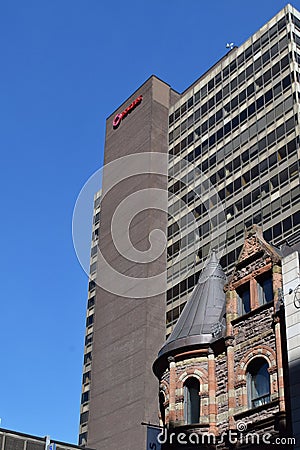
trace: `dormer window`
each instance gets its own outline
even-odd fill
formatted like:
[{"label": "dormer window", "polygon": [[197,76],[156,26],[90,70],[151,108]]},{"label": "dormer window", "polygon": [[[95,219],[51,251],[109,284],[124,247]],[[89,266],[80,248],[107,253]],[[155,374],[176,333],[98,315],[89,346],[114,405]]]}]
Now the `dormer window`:
[{"label": "dormer window", "polygon": [[242,287],[237,290],[238,298],[238,307],[239,315],[242,315],[247,313],[251,311],[250,294],[250,288],[249,283],[245,283]]},{"label": "dormer window", "polygon": [[184,418],[186,424],[190,424],[199,423],[200,417],[200,400],[199,396],[200,386],[199,380],[194,377],[189,377],[184,384]]},{"label": "dormer window", "polygon": [[274,300],[273,289],[273,281],[271,273],[268,272],[257,277],[251,279],[245,283],[236,288],[238,306],[237,304],[237,310],[239,315],[243,315],[248,313],[253,310]]},{"label": "dormer window", "polygon": [[270,274],[266,276],[260,277],[257,279],[258,295],[259,304],[261,305],[273,301],[273,287],[272,278]]}]

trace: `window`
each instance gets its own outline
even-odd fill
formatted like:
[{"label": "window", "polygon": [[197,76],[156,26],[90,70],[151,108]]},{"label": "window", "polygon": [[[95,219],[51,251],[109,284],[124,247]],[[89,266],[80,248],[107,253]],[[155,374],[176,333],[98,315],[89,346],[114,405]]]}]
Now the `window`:
[{"label": "window", "polygon": [[165,405],[164,407],[165,400],[165,396],[163,391],[160,391],[159,394],[159,407],[161,415],[161,419],[164,425],[165,425]]},{"label": "window", "polygon": [[85,345],[89,345],[92,344],[93,340],[93,333],[91,333],[87,335],[85,339]]},{"label": "window", "polygon": [[95,302],[95,296],[88,299],[88,309],[94,306]]},{"label": "window", "polygon": [[83,432],[85,433],[81,433],[79,436],[79,446],[81,446],[86,445],[87,441],[87,432]]},{"label": "window", "polygon": [[89,291],[93,290],[96,286],[96,285],[95,281],[91,280],[89,283],[88,288]]},{"label": "window", "polygon": [[247,313],[250,312],[251,308],[250,301],[250,288],[249,283],[246,283],[245,285],[237,290],[238,298],[238,306],[239,314],[242,315]]},{"label": "window", "polygon": [[94,320],[94,316],[93,314],[89,316],[88,316],[86,320],[86,327],[88,327],[93,324]]},{"label": "window", "polygon": [[273,301],[273,287],[272,278],[270,275],[265,277],[257,279],[258,291],[258,295],[259,303],[260,305]]},{"label": "window", "polygon": [[247,382],[248,404],[248,408],[254,408],[265,404],[270,402],[270,379],[268,371],[268,365],[267,361],[263,358],[256,358],[250,362],[247,371]]},{"label": "window", "polygon": [[95,262],[91,264],[90,267],[90,274],[95,273],[97,269],[97,262]]},{"label": "window", "polygon": [[95,246],[91,249],[91,257],[95,256],[97,253],[98,248],[97,245]]},{"label": "window", "polygon": [[87,373],[86,371],[83,375],[83,381],[82,379],[83,384],[89,383],[91,379],[91,373],[89,370]]},{"label": "window", "polygon": [[89,401],[89,391],[85,392],[82,394],[81,400],[81,404],[83,404]]},{"label": "window", "polygon": [[200,401],[199,397],[200,385],[199,380],[193,377],[187,379],[184,385],[184,413],[185,423],[188,424],[199,423],[200,413]]},{"label": "window", "polygon": [[83,413],[80,416],[80,424],[86,423],[88,420],[89,411],[87,411]]},{"label": "window", "polygon": [[85,354],[84,357],[84,364],[89,364],[92,360],[92,356],[91,352],[89,352]]}]

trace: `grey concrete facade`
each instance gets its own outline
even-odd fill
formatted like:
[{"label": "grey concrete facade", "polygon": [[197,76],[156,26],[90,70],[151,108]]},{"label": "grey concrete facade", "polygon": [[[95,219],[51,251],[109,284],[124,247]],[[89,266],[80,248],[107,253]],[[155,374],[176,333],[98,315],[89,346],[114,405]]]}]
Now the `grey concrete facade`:
[{"label": "grey concrete facade", "polygon": [[[99,286],[95,286],[95,297],[91,370],[91,384],[88,404],[89,416],[81,442],[100,450],[114,450],[120,447],[125,450],[139,450],[146,447],[146,429],[141,425],[142,421],[158,422],[157,416],[156,381],[151,372],[151,364],[165,337],[165,285],[163,294],[150,297],[141,299],[131,298],[125,283],[117,295]],[[124,156],[144,153],[161,152],[167,155],[168,110],[177,93],[171,91],[170,87],[155,77],[151,77],[113,114],[107,119],[104,170],[102,185],[101,218],[100,222],[99,247],[103,260],[98,258],[97,275],[100,285],[106,269],[105,260],[117,273],[136,279],[137,284],[142,283],[142,279],[154,275],[166,267],[166,250],[153,263],[137,264],[120,255],[114,244],[111,228],[113,216],[118,206],[137,191],[159,188],[166,191],[167,185],[167,164],[165,168],[165,176],[148,173],[136,174],[117,183],[111,180],[124,170],[123,163],[112,170],[109,165]],[[141,251],[145,251],[149,244],[149,232],[154,229],[160,229],[165,233],[167,221],[167,196],[164,211],[153,210],[138,214],[131,222],[129,232],[132,244]],[[144,98],[121,122],[116,129],[112,125],[115,114],[120,113],[140,95]],[[152,163],[151,156],[148,155],[149,169]],[[122,219],[119,231],[122,232]]]},{"label": "grey concrete facade", "polygon": [[292,428],[296,441],[295,450],[300,449],[300,367],[300,288],[300,276],[299,253],[295,252],[282,259],[283,292],[285,307],[287,342],[290,389],[290,396],[292,416]]}]

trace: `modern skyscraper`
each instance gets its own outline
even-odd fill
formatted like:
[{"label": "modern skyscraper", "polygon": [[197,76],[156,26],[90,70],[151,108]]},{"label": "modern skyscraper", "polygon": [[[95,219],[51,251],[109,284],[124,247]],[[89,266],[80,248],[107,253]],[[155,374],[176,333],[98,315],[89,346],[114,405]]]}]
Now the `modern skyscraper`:
[{"label": "modern skyscraper", "polygon": [[244,236],[244,228],[254,223],[263,225],[265,239],[278,246],[288,239],[291,244],[300,238],[299,190],[299,82],[300,42],[300,15],[294,8],[288,5],[242,45],[233,49],[183,93],[178,101],[170,108],[169,121],[169,152],[172,156],[169,168],[169,191],[173,194],[169,202],[168,247],[167,335],[169,334],[198,278],[201,269],[211,246],[224,250],[220,254],[222,267],[229,273],[238,257]]},{"label": "modern skyscraper", "polygon": [[[300,15],[292,6],[288,5],[240,47],[235,47],[180,95],[156,77],[152,77],[145,83],[106,120],[105,165],[102,188],[101,217],[97,277],[101,287],[94,286],[89,295],[95,298],[92,348],[90,352],[91,363],[90,394],[83,396],[80,443],[101,449],[127,448],[140,450],[145,444],[145,433],[139,425],[142,420],[157,422],[155,398],[156,382],[151,376],[151,364],[165,337],[170,334],[197,280],[210,249],[216,247],[224,270],[229,275],[241,249],[245,228],[254,223],[262,226],[266,240],[278,246],[287,239],[293,245],[300,237],[299,186],[299,105]],[[123,257],[111,232],[115,213],[124,200],[139,192],[154,189],[169,190],[169,200],[162,195],[162,210],[169,210],[168,223],[165,212],[149,208],[141,211],[131,223],[130,239],[140,252],[147,252],[152,229],[168,230],[167,249],[154,261],[138,264],[131,259],[124,246]],[[144,281],[166,268],[168,273],[166,292],[152,296]],[[163,173],[151,174],[156,153],[169,154],[168,183]],[[138,173],[131,170],[140,153],[153,154],[147,161],[149,172]],[[129,286],[119,281],[118,273],[136,281]],[[110,279],[111,292],[101,286],[101,277]],[[135,292],[145,287],[145,300],[136,300]],[[115,275],[107,276],[105,261],[115,269]],[[129,155],[135,155],[128,166],[125,157]],[[113,169],[109,166],[116,161],[122,162]],[[114,183],[121,174],[123,178],[121,183]]]}]

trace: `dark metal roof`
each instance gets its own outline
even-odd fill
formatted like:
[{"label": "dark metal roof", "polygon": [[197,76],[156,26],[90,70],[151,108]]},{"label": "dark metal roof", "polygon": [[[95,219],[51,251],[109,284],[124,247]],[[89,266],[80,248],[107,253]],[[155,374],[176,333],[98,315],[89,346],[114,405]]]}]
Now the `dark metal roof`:
[{"label": "dark metal roof", "polygon": [[200,276],[197,284],[190,298],[184,308],[175,326],[173,331],[159,353],[158,357],[177,349],[192,345],[209,343],[213,340],[212,331],[212,326],[221,321],[224,313],[225,299],[224,286],[226,282],[226,276],[222,268],[219,263],[216,253],[213,251],[207,262],[205,267]]}]

